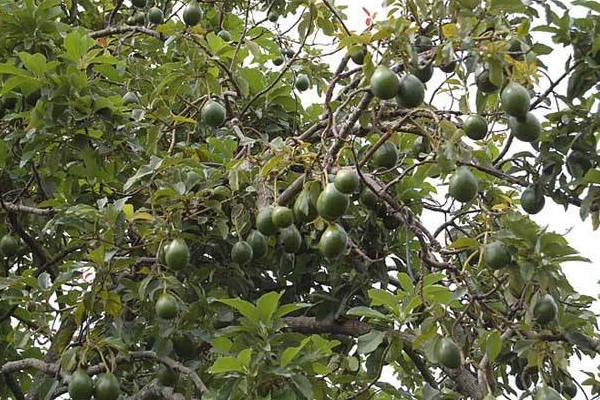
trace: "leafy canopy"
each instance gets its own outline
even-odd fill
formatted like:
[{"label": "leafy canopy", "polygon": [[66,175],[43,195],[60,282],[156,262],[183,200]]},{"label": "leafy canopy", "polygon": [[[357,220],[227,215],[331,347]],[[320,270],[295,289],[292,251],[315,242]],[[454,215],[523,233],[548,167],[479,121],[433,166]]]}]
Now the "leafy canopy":
[{"label": "leafy canopy", "polygon": [[[582,387],[596,395],[600,390],[597,373],[588,370],[586,382],[574,382],[570,358],[598,353],[600,336],[589,297],[575,292],[560,267],[568,261],[585,261],[562,236],[539,226],[523,211],[542,212],[546,201],[577,208],[596,229],[600,222],[600,170],[597,150],[600,61],[600,7],[594,1],[448,0],[385,0],[385,12],[365,15],[365,29],[348,27],[344,8],[331,0],[204,0],[200,2],[96,0],[0,0],[0,211],[4,223],[0,224],[0,398],[50,400],[68,392],[75,400],[127,398],[210,399],[435,399],[534,396],[538,399],[572,398]],[[564,73],[555,78],[548,74],[550,64],[560,63]],[[381,378],[392,373],[395,386]],[[576,5],[582,17],[569,16]]]}]

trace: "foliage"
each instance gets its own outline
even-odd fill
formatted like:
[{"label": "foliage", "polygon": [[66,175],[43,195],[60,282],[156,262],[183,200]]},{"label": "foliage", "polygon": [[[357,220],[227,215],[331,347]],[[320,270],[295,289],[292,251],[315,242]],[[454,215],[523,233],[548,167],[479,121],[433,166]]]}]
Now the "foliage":
[{"label": "foliage", "polygon": [[[587,261],[561,236],[535,224],[520,208],[521,191],[532,190],[533,211],[544,206],[544,197],[566,207],[579,207],[581,219],[600,225],[600,158],[597,151],[600,60],[600,7],[593,1],[449,0],[385,0],[385,14],[369,15],[363,32],[348,30],[344,8],[331,0],[205,0],[198,3],[137,0],[134,6],[119,0],[0,0],[0,195],[2,263],[0,285],[0,398],[50,400],[66,393],[71,375],[79,368],[106,387],[100,397],[195,399],[489,399],[500,396],[573,397],[570,356],[596,355],[600,348],[591,298],[575,292],[560,268],[567,261]],[[557,50],[570,54],[559,79],[549,79],[547,63],[557,63]],[[587,370],[586,391],[600,393],[598,374]],[[477,132],[466,135],[463,123],[476,113]],[[393,375],[397,386],[380,379],[385,366]],[[569,17],[572,5],[585,10],[585,17]],[[489,267],[483,248],[500,260]],[[90,390],[84,375],[83,398]],[[458,182],[446,195],[452,176]]]}]

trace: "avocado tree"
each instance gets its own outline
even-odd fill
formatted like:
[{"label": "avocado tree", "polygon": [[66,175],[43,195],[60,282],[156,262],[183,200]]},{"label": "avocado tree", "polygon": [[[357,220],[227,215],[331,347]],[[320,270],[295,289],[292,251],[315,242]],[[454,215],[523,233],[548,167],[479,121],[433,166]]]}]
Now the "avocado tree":
[{"label": "avocado tree", "polygon": [[[539,227],[528,215],[542,212],[547,201],[578,210],[583,220],[597,228],[600,223],[600,158],[597,153],[600,62],[600,7],[596,1],[536,0],[386,0],[381,15],[368,15],[364,31],[349,29],[344,9],[332,0],[208,0],[187,2],[164,0],[0,0],[0,390],[1,399],[273,399],[482,399],[531,397],[541,400],[600,394],[600,376],[591,369],[585,381],[573,378],[577,359],[600,352],[600,336],[590,297],[575,292],[561,269],[564,262],[587,260],[549,227]],[[556,79],[548,74],[548,64],[562,64],[565,72]],[[581,17],[569,16],[574,4],[584,11]]]}]

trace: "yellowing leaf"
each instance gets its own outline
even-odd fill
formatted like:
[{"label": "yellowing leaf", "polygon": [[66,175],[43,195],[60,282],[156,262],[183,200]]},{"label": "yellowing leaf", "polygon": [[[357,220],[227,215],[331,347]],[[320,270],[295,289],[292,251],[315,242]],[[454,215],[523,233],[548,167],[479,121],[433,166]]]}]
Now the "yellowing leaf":
[{"label": "yellowing leaf", "polygon": [[455,23],[450,23],[448,24],[444,24],[442,27],[442,31],[444,36],[448,38],[455,38],[459,36],[459,32],[457,27]]},{"label": "yellowing leaf", "polygon": [[145,212],[137,212],[135,213],[134,213],[131,219],[131,220],[135,221],[136,220],[140,220],[153,221],[154,217],[150,214]]}]

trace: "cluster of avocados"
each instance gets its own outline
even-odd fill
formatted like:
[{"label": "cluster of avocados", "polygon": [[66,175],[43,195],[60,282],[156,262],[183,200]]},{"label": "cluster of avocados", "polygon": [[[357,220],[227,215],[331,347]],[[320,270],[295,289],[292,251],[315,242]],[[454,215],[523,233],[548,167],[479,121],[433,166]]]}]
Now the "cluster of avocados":
[{"label": "cluster of avocados", "polygon": [[79,368],[71,374],[68,386],[68,392],[72,400],[88,400],[92,398],[92,396],[97,400],[116,400],[120,394],[120,386],[117,377],[113,374],[109,372],[101,374],[98,376],[95,383],[91,378],[83,369]]},{"label": "cluster of avocados", "polygon": [[[137,11],[125,21],[129,25],[143,25],[146,23],[146,19],[150,23],[156,25],[161,25],[164,21],[164,13],[159,7],[153,6],[145,14],[141,12]],[[132,4],[134,8],[139,10],[144,9],[147,5],[147,0],[132,0]]]}]

